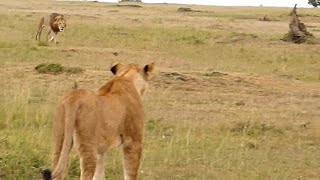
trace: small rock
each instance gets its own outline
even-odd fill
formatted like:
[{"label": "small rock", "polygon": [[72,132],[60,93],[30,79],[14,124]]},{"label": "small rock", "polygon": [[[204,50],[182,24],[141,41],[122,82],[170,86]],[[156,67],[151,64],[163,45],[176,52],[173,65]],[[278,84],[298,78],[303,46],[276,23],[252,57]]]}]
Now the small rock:
[{"label": "small rock", "polygon": [[235,105],[240,106],[244,106],[246,104],[242,101],[239,101],[235,103]]},{"label": "small rock", "polygon": [[233,81],[237,82],[241,82],[242,81],[241,78],[238,77]]}]

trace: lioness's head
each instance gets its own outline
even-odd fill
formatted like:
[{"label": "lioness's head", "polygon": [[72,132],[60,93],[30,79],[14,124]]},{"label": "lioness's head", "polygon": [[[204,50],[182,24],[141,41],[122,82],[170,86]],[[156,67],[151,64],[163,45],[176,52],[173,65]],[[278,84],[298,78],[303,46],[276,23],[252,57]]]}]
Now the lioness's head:
[{"label": "lioness's head", "polygon": [[66,27],[66,20],[65,20],[63,15],[59,15],[55,17],[55,21],[54,24],[56,25],[60,32],[64,31],[64,30]]},{"label": "lioness's head", "polygon": [[112,63],[110,70],[116,77],[124,77],[129,79],[132,80],[137,90],[140,94],[142,96],[144,95],[148,86],[147,82],[150,80],[151,76],[155,66],[153,62],[142,67],[141,66],[137,64],[133,64],[125,65],[121,63],[116,62]]}]

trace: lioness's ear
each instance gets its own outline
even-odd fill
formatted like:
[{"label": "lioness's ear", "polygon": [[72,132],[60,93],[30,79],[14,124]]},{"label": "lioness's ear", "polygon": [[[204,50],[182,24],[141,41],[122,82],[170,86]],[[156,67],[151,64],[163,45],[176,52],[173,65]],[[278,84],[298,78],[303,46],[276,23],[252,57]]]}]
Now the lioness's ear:
[{"label": "lioness's ear", "polygon": [[155,66],[153,61],[152,63],[145,65],[144,70],[144,72],[148,75],[150,75],[154,70],[154,68]]},{"label": "lioness's ear", "polygon": [[116,72],[120,72],[119,71],[124,65],[122,63],[116,62],[112,62],[110,69],[113,74],[115,75],[118,73]]}]

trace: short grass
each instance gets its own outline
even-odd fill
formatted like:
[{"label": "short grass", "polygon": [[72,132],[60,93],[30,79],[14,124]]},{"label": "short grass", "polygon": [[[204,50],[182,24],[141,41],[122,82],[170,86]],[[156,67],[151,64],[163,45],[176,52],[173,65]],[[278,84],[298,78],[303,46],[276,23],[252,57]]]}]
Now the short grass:
[{"label": "short grass", "polygon": [[[59,2],[36,0],[23,1],[14,0],[1,3],[0,10],[0,102],[0,179],[39,179],[41,169],[50,166],[52,120],[53,112],[58,98],[76,82],[81,88],[98,89],[104,82],[112,77],[108,67],[113,60],[129,63],[133,62],[142,64],[154,61],[157,66],[157,72],[151,82],[149,92],[145,98],[146,122],[144,151],[139,179],[317,179],[320,175],[320,124],[319,120],[320,94],[320,63],[319,44],[297,44],[286,43],[280,40],[288,30],[289,8],[249,8],[190,6],[195,12],[178,12],[179,5],[144,5],[140,8],[99,3]],[[65,14],[67,21],[67,30],[57,36],[61,42],[56,45],[34,40],[39,18],[54,11]],[[106,179],[119,179],[123,177],[121,151],[115,150],[107,156]],[[84,70],[82,73],[40,74],[33,68],[42,63],[50,64],[54,63],[66,67],[78,67]],[[302,21],[306,23],[309,30],[316,37],[320,37],[317,9],[299,9]],[[73,151],[70,157],[67,179],[79,179],[79,161]],[[269,22],[258,21],[266,15],[276,20]]]}]

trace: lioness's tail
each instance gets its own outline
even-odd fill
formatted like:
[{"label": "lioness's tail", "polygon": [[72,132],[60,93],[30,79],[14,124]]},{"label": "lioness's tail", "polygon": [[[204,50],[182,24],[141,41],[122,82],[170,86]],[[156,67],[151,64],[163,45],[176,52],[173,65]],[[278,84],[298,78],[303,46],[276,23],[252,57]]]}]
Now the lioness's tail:
[{"label": "lioness's tail", "polygon": [[42,172],[43,180],[52,180],[52,174],[51,170],[47,169],[46,169]]},{"label": "lioness's tail", "polygon": [[[66,102],[59,107],[57,109],[55,120],[56,121],[64,122],[64,129],[63,136],[58,136],[61,138],[56,140],[59,141],[63,141],[61,149],[59,149],[61,145],[61,143],[57,143],[54,145],[59,147],[55,147],[55,151],[58,150],[60,155],[57,160],[57,164],[55,166],[54,164],[55,168],[53,171],[52,176],[50,170],[44,170],[42,174],[43,174],[43,179],[46,180],[50,180],[55,178],[58,176],[60,176],[67,165],[69,152],[72,146],[72,143],[74,128],[76,120],[76,113],[78,109],[78,107],[77,103]],[[54,152],[54,157],[57,153],[58,152]],[[56,129],[54,130],[58,130],[60,129]],[[62,115],[60,114],[63,113]]]}]

